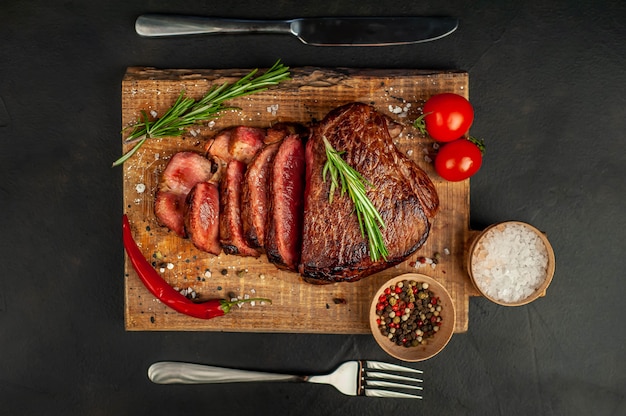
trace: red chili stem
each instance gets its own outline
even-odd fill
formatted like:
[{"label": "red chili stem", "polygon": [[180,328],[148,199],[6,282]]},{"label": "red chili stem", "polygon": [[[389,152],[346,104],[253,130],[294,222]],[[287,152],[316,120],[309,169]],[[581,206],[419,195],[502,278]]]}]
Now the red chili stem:
[{"label": "red chili stem", "polygon": [[156,271],[146,259],[133,238],[129,221],[127,215],[123,214],[123,240],[125,249],[131,263],[139,278],[148,290],[163,303],[176,311],[196,318],[207,319],[223,315],[229,312],[232,306],[241,302],[264,301],[271,303],[270,299],[259,298],[255,298],[233,301],[229,301],[222,299],[211,299],[207,301],[199,303],[194,302],[184,296],[169,285]]}]

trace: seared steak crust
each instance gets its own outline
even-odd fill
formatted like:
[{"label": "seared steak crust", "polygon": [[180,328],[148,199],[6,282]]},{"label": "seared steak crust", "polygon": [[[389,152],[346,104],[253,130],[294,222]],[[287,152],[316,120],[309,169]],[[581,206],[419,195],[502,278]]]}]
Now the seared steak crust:
[{"label": "seared steak crust", "polygon": [[[430,223],[439,205],[437,193],[428,176],[396,148],[388,131],[388,119],[369,105],[352,103],[333,110],[318,124],[313,127],[306,149],[306,178],[303,238],[299,270],[307,282],[319,284],[346,281],[355,281],[401,262],[414,252],[426,241],[430,228]],[[380,213],[386,226],[382,232],[389,254],[387,258],[374,262],[370,259],[367,238],[362,236],[353,204],[347,194],[341,197],[338,190],[331,205],[329,201],[330,181],[324,182],[322,172],[326,159],[323,137],[327,139],[336,150],[345,152],[342,157],[373,185],[366,193]]]},{"label": "seared steak crust", "polygon": [[296,271],[299,263],[302,237],[302,232],[305,177],[305,147],[302,139],[298,134],[293,134],[284,139],[279,148],[274,160],[271,172],[270,189],[270,204],[265,241],[265,248],[268,259],[279,268]]},{"label": "seared steak crust", "polygon": [[247,244],[243,235],[243,228],[241,216],[241,199],[242,187],[246,166],[243,162],[236,160],[231,160],[227,166],[225,174],[220,184],[220,206],[219,225],[220,242],[225,253],[245,256],[260,257],[260,252]]},{"label": "seared steak crust", "polygon": [[246,172],[242,190],[241,211],[244,237],[250,246],[256,248],[262,248],[265,243],[266,225],[268,213],[270,206],[270,184],[271,174],[274,158],[281,144],[277,142],[265,146],[255,157],[250,163]]}]

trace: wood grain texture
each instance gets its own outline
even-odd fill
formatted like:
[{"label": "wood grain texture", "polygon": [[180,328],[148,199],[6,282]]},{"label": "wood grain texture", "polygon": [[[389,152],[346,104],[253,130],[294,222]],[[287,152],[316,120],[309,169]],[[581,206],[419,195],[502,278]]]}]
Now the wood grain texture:
[{"label": "wood grain texture", "polygon": [[[181,315],[163,305],[143,287],[127,259],[125,263],[125,324],[127,330],[174,330],[197,331],[332,333],[369,333],[369,307],[373,294],[384,281],[399,274],[417,271],[441,281],[453,296],[456,312],[455,333],[468,330],[469,297],[478,295],[464,267],[464,255],[472,234],[469,229],[469,180],[456,183],[445,182],[436,175],[427,157],[434,154],[432,141],[412,128],[411,123],[421,112],[421,105],[432,95],[443,92],[452,92],[468,97],[468,74],[460,71],[381,70],[332,69],[305,67],[292,69],[292,80],[264,92],[230,101],[228,105],[237,106],[242,110],[228,112],[214,123],[195,128],[180,138],[167,138],[149,141],[123,166],[124,212],[128,215],[134,236],[145,256],[172,286],[194,289],[202,299],[236,296],[266,297],[274,300],[271,305],[246,305],[219,319],[201,320]],[[153,210],[154,199],[159,176],[172,154],[184,150],[202,152],[204,141],[220,129],[235,125],[266,127],[281,121],[306,123],[322,119],[331,109],[352,101],[367,102],[406,127],[396,142],[397,146],[429,174],[438,190],[441,206],[426,244],[404,263],[354,283],[340,283],[323,286],[307,285],[297,274],[280,271],[266,261],[265,255],[258,259],[224,255],[214,256],[197,250],[189,241],[177,237],[158,225]],[[162,114],[184,89],[189,96],[200,98],[213,83],[231,82],[248,73],[249,69],[213,70],[160,70],[149,68],[128,68],[122,83],[122,124],[125,128],[138,118],[142,110]],[[435,252],[443,253],[449,249],[450,255],[443,255],[436,268],[411,266],[418,256],[432,257]],[[123,144],[123,150],[128,151],[132,146]]]}]

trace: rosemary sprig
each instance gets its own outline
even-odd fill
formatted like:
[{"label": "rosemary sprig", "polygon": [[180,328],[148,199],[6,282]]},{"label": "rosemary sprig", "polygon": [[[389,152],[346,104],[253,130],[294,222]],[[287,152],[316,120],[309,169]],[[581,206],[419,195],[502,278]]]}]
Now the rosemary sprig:
[{"label": "rosemary sprig", "polygon": [[127,160],[144,144],[147,139],[167,137],[174,137],[181,136],[187,127],[218,118],[224,110],[235,110],[239,108],[226,106],[224,102],[231,99],[241,97],[263,91],[272,86],[290,78],[289,68],[278,61],[263,74],[255,78],[258,68],[252,71],[232,84],[226,83],[212,86],[209,90],[201,99],[197,101],[189,97],[185,97],[185,90],[181,91],[175,103],[158,119],[152,121],[145,111],[141,111],[141,117],[133,126],[127,127],[133,129],[129,136],[124,140],[125,144],[136,143],[133,148],[113,163],[112,167],[120,165]]},{"label": "rosemary sprig", "polygon": [[340,187],[342,196],[347,192],[354,204],[362,236],[367,236],[369,245],[370,257],[373,261],[378,261],[381,257],[386,260],[388,253],[381,231],[385,226],[383,219],[366,194],[366,187],[373,186],[362,175],[348,164],[341,156],[344,152],[339,152],[335,150],[327,139],[323,137],[327,159],[322,172],[324,182],[326,182],[327,175],[330,174],[330,186],[329,203],[332,204],[334,192]]}]

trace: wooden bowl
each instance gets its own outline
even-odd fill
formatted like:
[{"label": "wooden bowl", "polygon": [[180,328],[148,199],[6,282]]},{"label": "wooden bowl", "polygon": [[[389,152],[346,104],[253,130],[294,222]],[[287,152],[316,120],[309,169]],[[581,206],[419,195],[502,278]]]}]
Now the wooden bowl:
[{"label": "wooden bowl", "polygon": [[[473,284],[476,288],[484,297],[497,304],[504,306],[521,306],[529,303],[544,295],[552,280],[555,270],[555,257],[553,249],[546,236],[540,230],[529,224],[518,221],[507,221],[494,224],[488,227],[483,231],[473,240],[467,253],[466,262],[468,272]],[[547,257],[547,262],[544,276],[541,281],[530,295],[522,299],[514,301],[508,301],[498,298],[487,293],[487,288],[484,283],[481,283],[477,277],[476,263],[487,256],[486,250],[483,244],[484,239],[496,232],[504,230],[513,225],[519,226],[530,231],[537,237],[545,251],[544,253]],[[504,258],[497,261],[505,264]]]},{"label": "wooden bowl", "polygon": [[[370,307],[370,328],[375,339],[381,348],[390,355],[396,359],[408,362],[416,362],[426,360],[438,354],[448,343],[452,336],[456,319],[454,305],[452,298],[447,290],[439,282],[428,276],[422,274],[412,273],[408,273],[396,277],[389,280],[380,287],[375,294]],[[440,298],[438,303],[442,308],[440,315],[442,318],[439,331],[434,334],[434,336],[428,339],[426,344],[422,344],[408,347],[396,344],[382,334],[378,326],[377,320],[379,317],[376,312],[376,308],[380,296],[384,293],[385,289],[391,286],[395,287],[398,282],[407,280],[429,284],[428,289],[433,292],[434,296]]]}]

